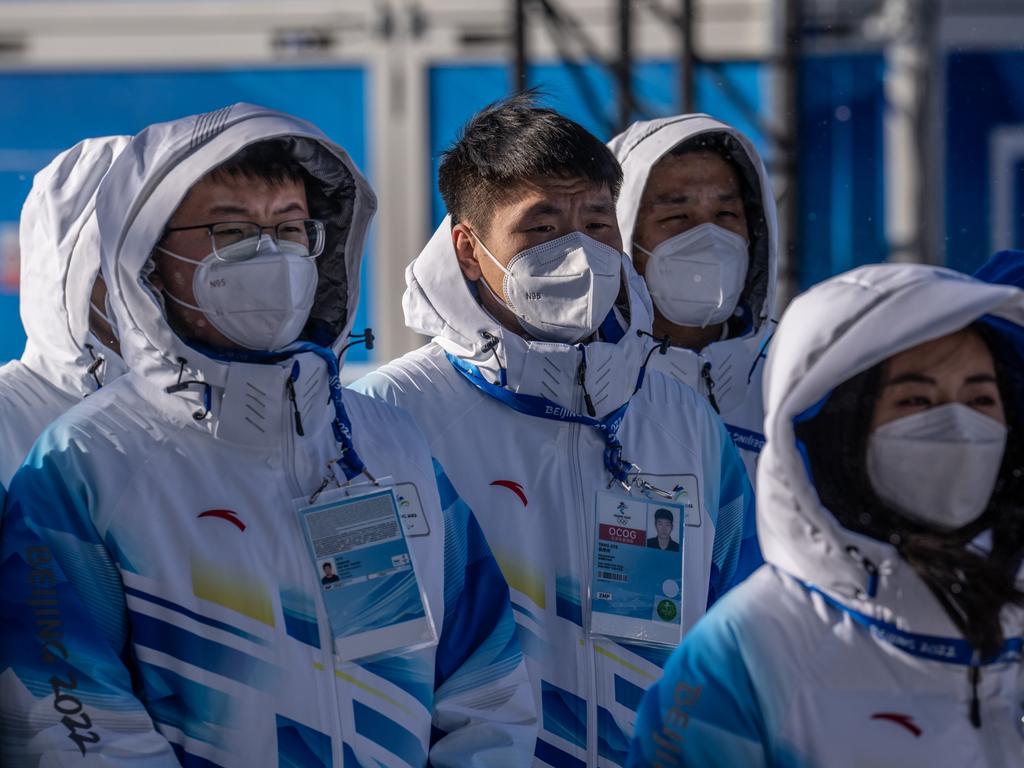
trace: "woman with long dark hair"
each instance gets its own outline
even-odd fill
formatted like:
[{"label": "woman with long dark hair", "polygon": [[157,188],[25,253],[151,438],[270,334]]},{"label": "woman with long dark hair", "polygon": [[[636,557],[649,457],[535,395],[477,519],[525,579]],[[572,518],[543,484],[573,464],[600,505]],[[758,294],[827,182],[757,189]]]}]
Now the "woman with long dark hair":
[{"label": "woman with long dark hair", "polygon": [[912,265],[865,267],[824,282],[796,300],[783,317],[769,356],[765,385],[767,444],[758,473],[758,535],[768,564],[732,592],[688,635],[642,704],[630,765],[745,766],[1016,766],[1024,764],[1024,669],[1020,660],[1024,619],[1024,449],[1022,412],[1024,389],[1024,293],[1014,288],[984,284],[944,269]]}]

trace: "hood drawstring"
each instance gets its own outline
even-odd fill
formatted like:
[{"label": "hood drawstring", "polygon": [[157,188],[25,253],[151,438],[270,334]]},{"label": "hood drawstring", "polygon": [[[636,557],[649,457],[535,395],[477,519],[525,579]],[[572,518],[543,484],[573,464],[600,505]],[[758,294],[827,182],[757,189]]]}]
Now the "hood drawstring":
[{"label": "hood drawstring", "polygon": [[164,391],[168,394],[174,394],[188,389],[195,386],[201,387],[203,391],[203,407],[198,409],[192,413],[192,418],[196,421],[202,421],[209,415],[212,405],[212,388],[209,383],[198,380],[190,380],[182,381],[184,369],[187,364],[187,360],[182,357],[178,357],[175,361],[179,363],[178,379],[176,384],[166,387]]},{"label": "hood drawstring", "polygon": [[639,328],[636,335],[641,338],[645,336],[650,338],[657,342],[657,345],[651,348],[646,355],[642,369],[645,369],[653,354],[657,352],[662,355],[665,355],[670,345],[670,340],[668,336],[660,338]]},{"label": "hood drawstring", "polygon": [[361,344],[365,344],[367,351],[373,351],[375,342],[375,336],[372,328],[367,326],[361,334],[350,333],[349,338],[353,340],[341,348],[337,356],[340,363],[342,357],[347,350],[352,347]]},{"label": "hood drawstring", "polygon": [[86,370],[87,373],[92,376],[96,384],[97,389],[101,389],[103,385],[97,373],[99,369],[106,362],[104,354],[96,355],[92,344],[86,343],[85,347],[89,354],[92,360]]}]

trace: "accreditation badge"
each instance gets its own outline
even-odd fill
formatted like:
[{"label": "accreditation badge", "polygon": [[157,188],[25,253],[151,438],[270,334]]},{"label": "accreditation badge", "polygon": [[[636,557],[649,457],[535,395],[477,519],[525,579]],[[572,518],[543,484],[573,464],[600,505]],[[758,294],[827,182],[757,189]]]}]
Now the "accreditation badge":
[{"label": "accreditation badge", "polygon": [[[404,653],[437,644],[437,634],[407,540],[407,535],[421,535],[426,524],[414,485],[405,482],[399,488],[371,485],[341,488],[325,492],[312,503],[305,499],[296,502],[301,526],[320,587],[334,642],[334,651],[342,662],[386,653]],[[400,498],[407,503],[400,507]]]},{"label": "accreditation badge", "polygon": [[683,483],[675,487],[672,500],[637,491],[627,492],[617,489],[597,491],[595,503],[596,522],[593,567],[590,592],[590,634],[643,644],[674,647],[681,641],[682,587],[682,564],[684,531],[691,518],[699,513]]}]

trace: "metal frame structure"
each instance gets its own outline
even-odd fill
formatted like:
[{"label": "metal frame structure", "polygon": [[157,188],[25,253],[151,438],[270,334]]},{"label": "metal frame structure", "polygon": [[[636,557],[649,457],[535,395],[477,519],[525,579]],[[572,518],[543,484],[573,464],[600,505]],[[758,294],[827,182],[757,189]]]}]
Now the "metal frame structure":
[{"label": "metal frame structure", "polygon": [[[576,74],[583,62],[597,63],[614,75],[616,114],[615,124],[609,124],[609,133],[618,133],[635,120],[654,117],[637,101],[632,76],[636,53],[635,32],[637,17],[644,13],[674,29],[680,70],[679,101],[683,112],[695,112],[696,74],[698,66],[710,67],[718,75],[714,81],[723,94],[769,140],[768,166],[779,194],[782,245],[780,255],[780,287],[782,306],[796,293],[798,281],[795,234],[799,223],[798,198],[799,164],[798,144],[799,67],[803,21],[803,0],[783,0],[774,21],[776,43],[758,58],[774,68],[776,114],[781,117],[773,123],[751,106],[722,70],[721,61],[749,59],[749,51],[717,50],[715,60],[702,56],[695,44],[695,30],[701,12],[711,5],[693,0],[677,0],[675,11],[661,0],[615,0],[614,11],[617,49],[612,56],[601,56],[597,42],[561,0],[512,0],[512,52],[513,88],[522,89],[528,85],[530,24],[541,24],[560,47],[563,62]],[[600,123],[609,123],[601,101],[592,95],[587,99]],[[569,43],[575,43],[586,57],[581,60],[569,50]],[[590,86],[581,75],[576,75],[580,90],[586,94]]]}]

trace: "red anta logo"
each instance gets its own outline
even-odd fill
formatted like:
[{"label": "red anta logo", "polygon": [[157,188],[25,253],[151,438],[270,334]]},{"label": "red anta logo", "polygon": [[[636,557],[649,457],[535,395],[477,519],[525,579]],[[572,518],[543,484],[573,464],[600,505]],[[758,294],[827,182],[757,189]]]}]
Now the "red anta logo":
[{"label": "red anta logo", "polygon": [[496,486],[505,488],[513,492],[518,496],[524,507],[528,506],[528,500],[522,485],[517,482],[509,480],[495,480],[490,483],[491,486]]},{"label": "red anta logo", "polygon": [[916,737],[920,737],[922,733],[922,729],[913,722],[913,715],[898,713],[876,713],[871,716],[871,720],[886,720],[892,722],[905,728],[909,731]]},{"label": "red anta logo", "polygon": [[243,533],[247,526],[238,517],[236,512],[224,509],[213,509],[199,513],[196,518],[204,518],[206,517],[222,519],[234,525]]}]

